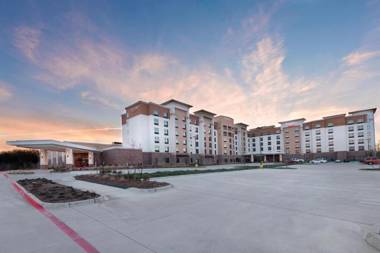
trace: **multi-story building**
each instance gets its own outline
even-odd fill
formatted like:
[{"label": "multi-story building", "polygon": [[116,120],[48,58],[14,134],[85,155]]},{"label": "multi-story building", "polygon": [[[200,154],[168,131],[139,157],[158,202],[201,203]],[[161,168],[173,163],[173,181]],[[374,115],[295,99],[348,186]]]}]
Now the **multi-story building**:
[{"label": "multi-story building", "polygon": [[215,127],[217,131],[218,135],[217,136],[218,141],[217,146],[218,150],[217,153],[218,155],[222,155],[226,157],[226,159],[231,159],[231,157],[235,155],[235,128],[234,121],[232,118],[225,116],[220,115],[215,117],[214,122],[215,120]]},{"label": "multi-story building", "polygon": [[276,127],[274,125],[270,126],[265,126],[252,129],[248,131],[248,154],[251,155],[251,161],[264,161],[277,162],[282,161],[283,157],[282,156],[284,152],[283,145],[283,138],[281,134],[281,127]]},{"label": "multi-story building", "polygon": [[218,116],[206,110],[200,110],[190,113],[191,105],[173,99],[161,104],[139,101],[125,108],[125,113],[121,115],[122,127],[122,143],[105,144],[72,142],[51,140],[30,140],[8,141],[9,145],[39,150],[41,168],[56,166],[76,167],[102,165],[160,166],[194,164],[211,164],[233,162],[248,162],[261,161],[276,162],[290,159],[294,157],[309,159],[323,157],[328,159],[351,160],[359,160],[368,155],[373,155],[376,149],[375,140],[375,108],[324,117],[318,120],[308,121],[304,118],[279,122],[279,126],[266,126],[249,129],[247,124],[241,123],[234,124],[233,118],[225,116]]},{"label": "multi-story building", "polygon": [[247,133],[247,129],[248,125],[243,123],[239,123],[235,124],[235,137],[234,135],[235,141],[235,155],[237,155],[239,156],[247,154],[248,143],[247,138],[248,137]]},{"label": "multi-story building", "polygon": [[123,133],[123,147],[141,149],[144,153],[144,158],[154,164],[163,162],[170,163],[217,163],[251,161],[280,161],[294,157],[302,157],[308,159],[316,157],[323,157],[333,159],[358,159],[366,155],[365,152],[375,150],[375,133],[374,116],[376,108],[351,112],[344,114],[335,115],[312,121],[308,121],[304,118],[279,122],[280,126],[265,126],[248,130],[248,125],[243,123],[235,124],[233,118],[215,114],[205,110],[200,110],[190,113],[191,105],[173,99],[161,104],[140,101],[126,108],[126,113],[122,115]]}]

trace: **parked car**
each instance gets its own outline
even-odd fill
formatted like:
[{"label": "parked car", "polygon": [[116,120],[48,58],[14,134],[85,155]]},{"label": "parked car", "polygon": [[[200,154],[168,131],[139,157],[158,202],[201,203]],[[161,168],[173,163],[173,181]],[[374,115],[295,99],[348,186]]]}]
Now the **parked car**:
[{"label": "parked car", "polygon": [[378,164],[380,164],[380,159],[375,157],[369,157],[367,158],[363,161],[362,162],[369,165]]},{"label": "parked car", "polygon": [[303,159],[295,158],[294,157],[291,161],[295,163],[303,163],[306,161]]},{"label": "parked car", "polygon": [[310,163],[314,164],[327,163],[327,160],[323,158],[318,158],[320,159],[315,159],[310,161]]},{"label": "parked car", "polygon": [[342,161],[338,159],[334,161],[337,163],[341,163]]}]

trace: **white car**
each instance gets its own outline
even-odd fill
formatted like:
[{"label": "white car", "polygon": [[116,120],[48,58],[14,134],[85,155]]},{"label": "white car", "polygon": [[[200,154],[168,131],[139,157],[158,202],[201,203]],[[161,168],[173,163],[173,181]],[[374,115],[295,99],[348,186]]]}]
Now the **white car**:
[{"label": "white car", "polygon": [[305,162],[304,159],[294,158],[291,160],[296,163],[304,163]]},{"label": "white car", "polygon": [[310,163],[314,164],[327,163],[327,160],[322,158],[320,159],[315,159],[310,161]]}]

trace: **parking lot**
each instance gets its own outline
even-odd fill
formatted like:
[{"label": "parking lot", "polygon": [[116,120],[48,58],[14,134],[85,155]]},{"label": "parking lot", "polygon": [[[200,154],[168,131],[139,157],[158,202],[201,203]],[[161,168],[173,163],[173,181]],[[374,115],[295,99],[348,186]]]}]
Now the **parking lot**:
[{"label": "parking lot", "polygon": [[[38,171],[35,175],[21,176],[9,176],[13,181],[19,178],[43,176],[61,183],[83,189],[88,189],[107,196],[108,200],[102,203],[71,207],[48,209],[52,213],[95,247],[99,252],[210,252],[225,253],[236,252],[287,252],[292,253],[325,252],[378,252],[362,239],[364,231],[370,226],[380,222],[380,171],[364,171],[358,169],[371,167],[357,163],[328,163],[315,165],[292,165],[297,170],[277,169],[265,169],[181,176],[153,179],[171,183],[174,187],[165,191],[151,192],[139,192],[129,189],[122,189],[73,180],[74,173],[51,173]],[[0,176],[0,252],[84,252],[81,248],[54,225],[25,201],[14,189],[7,178]]]}]

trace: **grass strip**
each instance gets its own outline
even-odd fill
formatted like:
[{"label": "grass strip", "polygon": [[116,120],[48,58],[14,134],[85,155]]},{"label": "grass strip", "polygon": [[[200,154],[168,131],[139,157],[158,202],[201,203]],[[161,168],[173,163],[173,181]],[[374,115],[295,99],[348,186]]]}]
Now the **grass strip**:
[{"label": "grass strip", "polygon": [[136,176],[148,177],[152,178],[153,177],[165,177],[170,176],[191,175],[199,174],[214,173],[225,172],[242,171],[246,170],[265,169],[297,169],[292,167],[288,167],[284,165],[264,165],[264,168],[260,168],[259,166],[237,166],[233,168],[229,169],[221,168],[223,169],[218,169],[196,170],[187,170],[165,171],[158,171],[150,173],[145,173],[139,174]]}]

